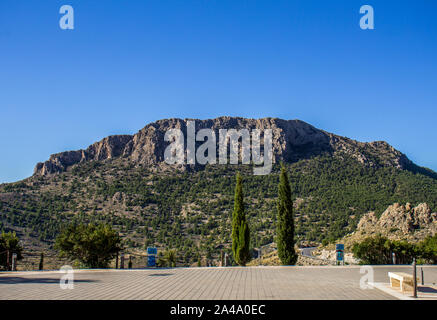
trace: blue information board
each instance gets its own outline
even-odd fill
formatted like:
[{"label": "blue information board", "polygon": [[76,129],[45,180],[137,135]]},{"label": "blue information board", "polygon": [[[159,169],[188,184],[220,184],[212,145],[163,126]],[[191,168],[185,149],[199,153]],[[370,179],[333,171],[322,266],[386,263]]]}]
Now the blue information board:
[{"label": "blue information board", "polygon": [[339,250],[344,251],[344,244],[336,244],[336,250],[339,251]]},{"label": "blue information board", "polygon": [[152,267],[156,266],[156,259],[154,255],[149,255],[148,258],[148,267]]},{"label": "blue information board", "polygon": [[148,257],[147,264],[148,267],[154,267],[156,266],[156,262],[157,248],[155,247],[148,247],[147,250]]},{"label": "blue information board", "polygon": [[157,253],[157,248],[155,247],[148,247],[147,250],[147,254],[150,255],[156,255]]},{"label": "blue information board", "polygon": [[343,261],[344,258],[343,251],[337,251],[337,261]]}]

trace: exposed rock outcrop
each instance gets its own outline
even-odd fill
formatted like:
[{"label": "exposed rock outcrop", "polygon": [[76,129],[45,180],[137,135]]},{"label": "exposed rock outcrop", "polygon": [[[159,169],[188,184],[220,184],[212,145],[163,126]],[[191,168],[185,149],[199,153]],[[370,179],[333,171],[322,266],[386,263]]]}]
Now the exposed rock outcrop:
[{"label": "exposed rock outcrop", "polygon": [[128,135],[118,135],[107,137],[100,141],[90,146],[85,150],[71,151],[63,152],[51,155],[48,161],[37,164],[34,170],[34,175],[46,175],[63,172],[73,165],[76,164],[91,160],[95,160],[99,161],[114,158],[123,155],[127,144],[132,140],[132,136]]},{"label": "exposed rock outcrop", "polygon": [[336,154],[340,156],[344,154],[349,155],[365,165],[374,167],[383,166],[390,166],[403,169],[412,164],[404,155],[385,142],[379,142],[363,143],[320,130],[300,120],[285,120],[274,118],[251,119],[232,117],[221,117],[214,119],[204,120],[184,119],[165,119],[149,124],[134,135],[118,135],[108,137],[90,146],[86,150],[68,151],[52,155],[48,161],[36,165],[34,174],[43,176],[63,172],[73,165],[92,160],[101,161],[118,157],[124,157],[133,164],[141,164],[152,165],[161,164],[164,159],[164,151],[168,144],[163,138],[168,129],[179,128],[186,134],[187,120],[195,121],[196,130],[207,128],[214,129],[218,138],[219,129],[258,129],[263,130],[272,128],[273,136],[273,148],[274,162],[281,160],[291,162],[323,153]]},{"label": "exposed rock outcrop", "polygon": [[402,205],[395,203],[387,208],[378,219],[374,212],[370,212],[363,216],[359,222],[356,231],[348,237],[348,241],[353,240],[358,240],[368,236],[380,234],[390,239],[398,240],[403,239],[413,241],[418,241],[423,239],[427,236],[431,236],[437,233],[437,213],[433,213],[425,202],[414,207],[409,203]]}]

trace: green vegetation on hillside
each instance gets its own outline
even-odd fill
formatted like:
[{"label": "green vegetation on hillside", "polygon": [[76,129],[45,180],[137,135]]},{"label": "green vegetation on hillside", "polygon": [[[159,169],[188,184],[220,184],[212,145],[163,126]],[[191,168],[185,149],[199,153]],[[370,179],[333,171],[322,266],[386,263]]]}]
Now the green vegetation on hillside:
[{"label": "green vegetation on hillside", "polygon": [[[107,223],[119,232],[127,248],[143,249],[148,246],[155,245],[162,249],[177,249],[179,265],[187,265],[206,260],[219,259],[221,249],[231,257],[231,233],[235,175],[238,169],[244,178],[245,210],[247,218],[250,223],[251,247],[258,247],[274,241],[277,216],[276,202],[280,169],[277,164],[270,175],[254,177],[251,166],[218,165],[201,167],[195,170],[189,167],[187,171],[155,172],[147,167],[135,167],[121,158],[109,161],[84,163],[76,166],[70,171],[51,177],[32,177],[20,182],[0,186],[0,230],[8,231],[15,230],[22,239],[31,239],[52,246],[57,235],[69,224]],[[389,167],[381,168],[366,167],[352,158],[325,155],[285,164],[289,177],[294,208],[296,241],[333,241],[354,230],[361,216],[368,211],[375,211],[380,214],[393,202],[417,204],[426,201],[433,211],[437,209],[437,180],[430,176]]]},{"label": "green vegetation on hillside", "polygon": [[427,262],[433,264],[437,264],[437,233],[436,235],[427,237],[423,241],[418,244],[418,252],[420,252],[420,257],[426,261]]}]

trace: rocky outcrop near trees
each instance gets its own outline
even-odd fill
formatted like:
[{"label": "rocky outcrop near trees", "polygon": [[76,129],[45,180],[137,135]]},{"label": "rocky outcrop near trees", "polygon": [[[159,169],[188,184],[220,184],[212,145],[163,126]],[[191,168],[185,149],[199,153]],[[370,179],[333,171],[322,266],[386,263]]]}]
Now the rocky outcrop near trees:
[{"label": "rocky outcrop near trees", "polygon": [[402,205],[397,202],[386,209],[379,218],[378,218],[374,212],[370,212],[362,217],[358,224],[356,233],[362,235],[366,235],[378,233],[385,236],[393,240],[399,240],[403,239],[410,240],[421,240],[428,236],[433,236],[437,231],[437,213],[433,212],[426,203],[422,203],[414,207],[409,203]]},{"label": "rocky outcrop near trees", "polygon": [[380,235],[392,240],[407,240],[413,242],[418,242],[424,239],[428,236],[434,236],[437,232],[437,213],[431,211],[430,207],[425,203],[421,203],[414,207],[409,203],[403,205],[396,203],[391,205],[383,212],[379,218],[375,212],[370,212],[366,214],[360,219],[355,232],[345,237],[343,241],[349,249],[354,243],[362,241],[365,238]]},{"label": "rocky outcrop near trees", "polygon": [[[345,255],[345,261],[351,264],[355,264],[359,261],[353,257],[351,251],[354,244],[362,242],[365,238],[374,237],[379,235],[391,240],[405,240],[413,243],[417,243],[429,236],[434,236],[437,232],[437,213],[433,212],[426,203],[421,203],[414,207],[409,203],[403,204],[395,203],[387,208],[379,217],[374,211],[368,213],[362,216],[358,223],[356,230],[342,239],[337,241],[337,243],[343,243],[347,252]],[[336,257],[335,248],[335,244],[329,244],[314,251],[313,254],[316,258],[335,261]]]}]

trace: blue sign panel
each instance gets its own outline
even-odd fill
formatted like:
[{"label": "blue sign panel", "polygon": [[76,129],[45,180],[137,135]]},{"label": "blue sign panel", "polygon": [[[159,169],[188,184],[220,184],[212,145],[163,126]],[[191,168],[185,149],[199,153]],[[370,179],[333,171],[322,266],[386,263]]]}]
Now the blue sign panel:
[{"label": "blue sign panel", "polygon": [[148,247],[147,250],[147,254],[150,255],[156,255],[157,253],[157,248],[155,247]]},{"label": "blue sign panel", "polygon": [[344,244],[336,244],[336,250],[339,251],[339,250],[344,251]]},{"label": "blue sign panel", "polygon": [[343,255],[343,251],[338,251],[337,254],[337,261],[343,261],[343,257],[344,259]]},{"label": "blue sign panel", "polygon": [[154,255],[149,255],[148,258],[148,267],[152,267],[156,266],[156,260]]}]

